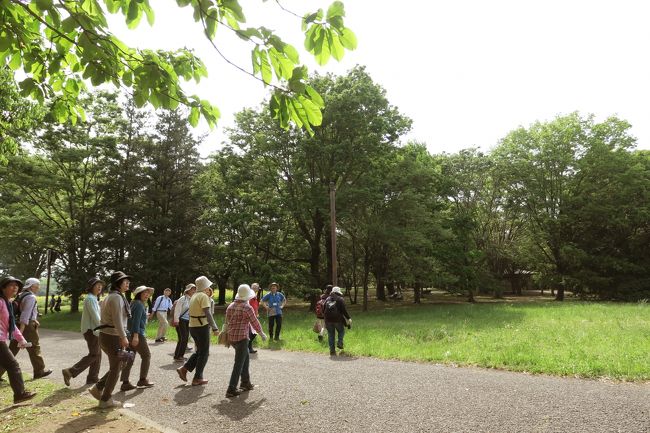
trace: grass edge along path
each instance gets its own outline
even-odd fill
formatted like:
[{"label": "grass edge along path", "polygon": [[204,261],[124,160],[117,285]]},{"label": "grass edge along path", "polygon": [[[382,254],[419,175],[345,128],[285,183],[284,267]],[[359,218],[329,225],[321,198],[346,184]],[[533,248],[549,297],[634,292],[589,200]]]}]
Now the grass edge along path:
[{"label": "grass edge along path", "polygon": [[[363,313],[354,306],[350,307],[354,328],[346,333],[345,355],[372,357],[380,359],[437,363],[461,366],[473,366],[539,374],[625,381],[650,381],[650,304],[628,304],[579,302],[533,302],[529,303],[492,303],[395,306]],[[319,343],[312,329],[315,317],[301,306],[293,308],[289,307],[285,313],[281,342],[257,343],[261,348],[327,353],[326,342]],[[56,313],[42,318],[43,327],[79,332],[79,314]],[[158,323],[154,321],[147,326],[147,337],[154,339]],[[224,312],[220,310],[215,315],[217,323],[221,326]],[[171,328],[167,334],[170,341],[176,340],[176,332]],[[261,320],[265,330],[268,324],[263,314]]]}]

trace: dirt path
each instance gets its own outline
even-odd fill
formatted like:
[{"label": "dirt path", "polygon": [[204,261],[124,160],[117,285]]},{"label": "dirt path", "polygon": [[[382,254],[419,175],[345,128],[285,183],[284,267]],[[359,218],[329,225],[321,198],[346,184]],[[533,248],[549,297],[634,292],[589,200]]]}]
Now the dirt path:
[{"label": "dirt path", "polygon": [[[650,432],[650,384],[631,384],[529,375],[491,370],[340,357],[332,359],[325,355],[260,350],[251,363],[252,380],[258,387],[253,391],[230,401],[224,396],[233,362],[234,351],[213,345],[205,376],[211,382],[205,387],[184,386],[174,371],[177,365],[171,362],[174,343],[151,344],[153,357],[150,378],[157,385],[151,389],[116,394],[117,399],[135,403],[134,412],[179,432],[219,431],[226,432],[388,432]],[[43,352],[48,366],[54,370],[53,380],[62,381],[60,370],[76,361],[85,351],[85,344],[80,334],[42,330]],[[19,360],[27,373],[32,373],[26,354],[20,354]],[[83,391],[84,376],[73,380],[73,387]],[[137,381],[138,359],[131,373]]]}]

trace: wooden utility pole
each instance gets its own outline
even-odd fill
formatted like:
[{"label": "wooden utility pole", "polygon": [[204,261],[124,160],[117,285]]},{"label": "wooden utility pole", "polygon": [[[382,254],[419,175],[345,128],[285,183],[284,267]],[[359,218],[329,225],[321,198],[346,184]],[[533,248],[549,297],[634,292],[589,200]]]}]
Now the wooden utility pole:
[{"label": "wooden utility pole", "polygon": [[51,259],[52,253],[51,255],[52,250],[48,248],[46,253],[47,261],[47,272],[46,291],[45,310],[44,308],[45,314],[47,314],[49,303],[49,299],[48,301],[49,295],[50,284],[51,266]]},{"label": "wooden utility pole", "polygon": [[331,181],[330,186],[330,214],[331,240],[331,244],[332,280],[332,285],[337,286],[337,262],[336,239],[336,205],[335,201],[336,191],[335,183]]}]

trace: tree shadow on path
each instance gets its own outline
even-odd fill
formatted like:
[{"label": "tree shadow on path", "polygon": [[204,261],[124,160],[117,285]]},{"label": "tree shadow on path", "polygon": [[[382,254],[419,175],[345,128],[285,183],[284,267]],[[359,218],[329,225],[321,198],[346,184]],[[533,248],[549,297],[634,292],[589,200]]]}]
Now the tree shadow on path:
[{"label": "tree shadow on path", "polygon": [[181,385],[177,387],[178,391],[174,396],[174,400],[177,405],[182,406],[188,405],[196,402],[200,399],[208,397],[212,395],[212,393],[210,393],[203,395],[205,388],[204,386],[199,386]]},{"label": "tree shadow on path", "polygon": [[254,411],[263,406],[266,401],[265,397],[255,401],[247,401],[248,399],[249,393],[243,393],[239,396],[231,399],[224,398],[220,403],[212,406],[221,414],[226,416],[234,421],[240,421],[253,414]]}]

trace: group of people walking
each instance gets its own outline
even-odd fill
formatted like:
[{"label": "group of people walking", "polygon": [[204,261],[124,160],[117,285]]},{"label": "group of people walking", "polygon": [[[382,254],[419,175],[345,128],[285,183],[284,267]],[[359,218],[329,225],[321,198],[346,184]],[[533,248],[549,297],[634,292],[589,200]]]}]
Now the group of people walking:
[{"label": "group of people walking", "polygon": [[[181,381],[188,382],[188,373],[194,373],[190,384],[197,386],[208,384],[203,374],[208,360],[211,334],[235,349],[234,364],[225,397],[234,397],[255,387],[251,381],[249,356],[254,352],[253,341],[258,334],[264,342],[267,338],[258,319],[258,309],[261,304],[268,313],[269,337],[279,342],[286,299],[276,283],[272,283],[267,294],[260,299],[258,283],[240,285],[233,302],[226,308],[224,328],[220,330],[214,319],[213,283],[203,275],[186,286],[181,297],[173,303],[170,297],[172,291],[167,289],[155,301],[149,314],[147,304],[155,289],[145,286],[139,286],[132,290],[132,302],[127,301],[125,293],[130,290],[131,276],[119,271],[111,275],[108,295],[100,302],[99,298],[105,287],[105,282],[95,277],[88,280],[81,318],[81,330],[89,352],[72,366],[62,370],[64,382],[69,387],[72,380],[87,370],[86,383],[92,385],[88,392],[99,401],[99,407],[106,408],[120,406],[111,397],[119,380],[121,391],[154,387],[148,376],[151,360],[151,353],[146,337],[146,322],[155,316],[160,324],[155,342],[165,342],[169,316],[179,338],[174,352],[174,362],[183,363],[176,371]],[[31,277],[24,284],[16,278],[6,277],[0,281],[0,374],[6,370],[13,390],[15,404],[30,399],[36,394],[25,390],[20,367],[14,356],[20,348],[27,348],[33,366],[35,379],[49,375],[40,352],[38,333],[38,311],[36,296],[39,288],[37,279]],[[316,315],[321,324],[318,337],[322,342],[324,330],[328,330],[330,354],[336,355],[335,344],[342,351],[345,326],[351,327],[351,319],[348,313],[339,287],[328,286],[317,304]],[[129,378],[136,354],[141,358],[138,380],[133,384]],[[109,370],[100,378],[102,351],[108,357]],[[195,350],[189,358],[185,357],[190,336],[194,341]],[[14,307],[20,305],[19,326],[16,325]],[[21,295],[15,296],[22,289]]]}]

